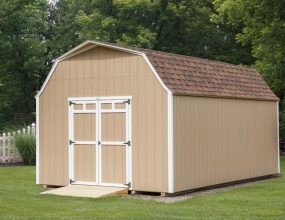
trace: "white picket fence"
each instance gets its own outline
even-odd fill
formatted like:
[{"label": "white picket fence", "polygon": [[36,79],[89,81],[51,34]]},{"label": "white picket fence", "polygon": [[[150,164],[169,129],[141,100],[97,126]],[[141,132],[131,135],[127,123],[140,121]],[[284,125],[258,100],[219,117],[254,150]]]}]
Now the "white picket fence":
[{"label": "white picket fence", "polygon": [[[15,137],[16,132],[11,132],[13,133],[4,133],[1,135],[0,133],[0,164],[17,163],[22,162],[22,160],[21,156],[17,150],[15,146],[14,135]],[[35,135],[36,133],[36,127],[35,123],[33,123],[25,128],[21,129],[23,130],[18,130],[17,133],[27,134],[31,134]]]}]

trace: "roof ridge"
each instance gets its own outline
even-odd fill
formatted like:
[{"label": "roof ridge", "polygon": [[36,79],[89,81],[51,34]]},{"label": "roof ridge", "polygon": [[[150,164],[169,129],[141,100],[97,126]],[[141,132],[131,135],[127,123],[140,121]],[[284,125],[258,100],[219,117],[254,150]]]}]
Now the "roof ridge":
[{"label": "roof ridge", "polygon": [[232,66],[254,71],[258,71],[255,68],[241,65],[242,64],[234,64],[221,61],[217,60],[214,60],[206,58],[197,57],[174,53],[161,51],[157,50],[148,49],[142,48],[137,48],[140,49],[157,53],[160,53],[173,56],[177,56],[187,58],[189,59],[200,60],[207,62],[219,63],[219,64]]},{"label": "roof ridge", "polygon": [[220,61],[213,60],[172,53],[149,49],[111,43],[108,43],[97,41],[92,42],[115,48],[140,54],[145,54],[154,69],[167,88],[174,94],[185,94],[197,96],[198,95],[212,97],[229,97],[234,98],[276,101],[280,99],[273,93],[268,85],[256,69],[239,65],[232,64]]},{"label": "roof ridge", "polygon": [[227,65],[235,67],[243,68],[248,70],[257,71],[255,68],[241,65],[242,64],[234,64],[221,61],[217,60],[214,60],[206,58],[196,57],[187,55],[179,54],[171,52],[167,52],[158,50],[151,49],[138,47],[134,46],[124,45],[108,42],[100,41],[96,40],[93,42],[98,42],[104,44],[108,44],[119,47],[125,48],[127,49],[131,49],[142,52],[147,51],[153,52],[155,53],[159,53],[172,56],[176,56],[183,57],[189,59],[200,60],[205,62],[209,62],[218,63],[223,65]]}]

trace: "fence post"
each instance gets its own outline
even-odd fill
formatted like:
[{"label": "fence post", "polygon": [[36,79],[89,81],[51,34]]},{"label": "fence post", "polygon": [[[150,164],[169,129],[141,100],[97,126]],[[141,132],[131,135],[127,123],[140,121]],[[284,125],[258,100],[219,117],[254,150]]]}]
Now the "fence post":
[{"label": "fence post", "polygon": [[8,146],[6,142],[6,133],[4,133],[2,134],[3,138],[3,162],[6,163],[7,161],[8,156],[7,147]]},{"label": "fence post", "polygon": [[1,163],[5,162],[3,161],[4,151],[3,138],[1,133],[0,135],[0,163]]},{"label": "fence post", "polygon": [[11,142],[11,136],[10,132],[8,132],[7,137],[7,143],[6,141],[7,145],[7,150],[8,162],[7,160],[8,164],[10,162],[12,162],[11,147],[10,148]]},{"label": "fence post", "polygon": [[31,133],[34,135],[36,135],[36,125],[37,124],[33,123],[31,125]]}]

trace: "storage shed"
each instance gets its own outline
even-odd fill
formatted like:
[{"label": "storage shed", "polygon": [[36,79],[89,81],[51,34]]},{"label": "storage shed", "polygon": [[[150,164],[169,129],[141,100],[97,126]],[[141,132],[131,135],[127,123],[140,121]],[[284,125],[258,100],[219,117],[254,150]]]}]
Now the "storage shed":
[{"label": "storage shed", "polygon": [[143,49],[126,47],[95,41],[87,41],[57,59],[36,98],[37,114],[37,159],[36,180],[37,184],[60,186],[75,184],[127,187],[131,190],[167,193],[173,193],[254,178],[279,174],[278,119],[278,100],[258,72],[253,69],[221,62]]}]

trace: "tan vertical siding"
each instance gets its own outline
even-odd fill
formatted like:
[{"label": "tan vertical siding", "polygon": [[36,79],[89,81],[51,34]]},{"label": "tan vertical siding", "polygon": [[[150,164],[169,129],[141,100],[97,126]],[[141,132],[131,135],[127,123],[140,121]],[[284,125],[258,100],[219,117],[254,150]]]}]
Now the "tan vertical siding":
[{"label": "tan vertical siding", "polygon": [[[133,170],[133,189],[145,191],[158,191],[163,192],[167,191],[167,93],[162,87],[145,62],[142,57],[115,50],[98,47],[72,57],[60,62],[43,93],[40,97],[40,123],[42,124],[40,128],[40,168],[41,172],[40,179],[40,184],[57,185],[68,185],[68,124],[67,97],[100,96],[132,96],[132,112]],[[118,182],[121,177],[114,177]]]},{"label": "tan vertical siding", "polygon": [[102,176],[102,182],[105,183],[112,183],[125,184],[126,182],[126,168],[125,170],[126,164],[126,150],[125,146],[102,145],[102,171],[103,169]]},{"label": "tan vertical siding", "polygon": [[175,191],[182,191],[217,184],[250,178],[272,174],[278,173],[277,160],[277,131],[276,102],[229,99],[198,97],[174,96],[174,167]]}]

